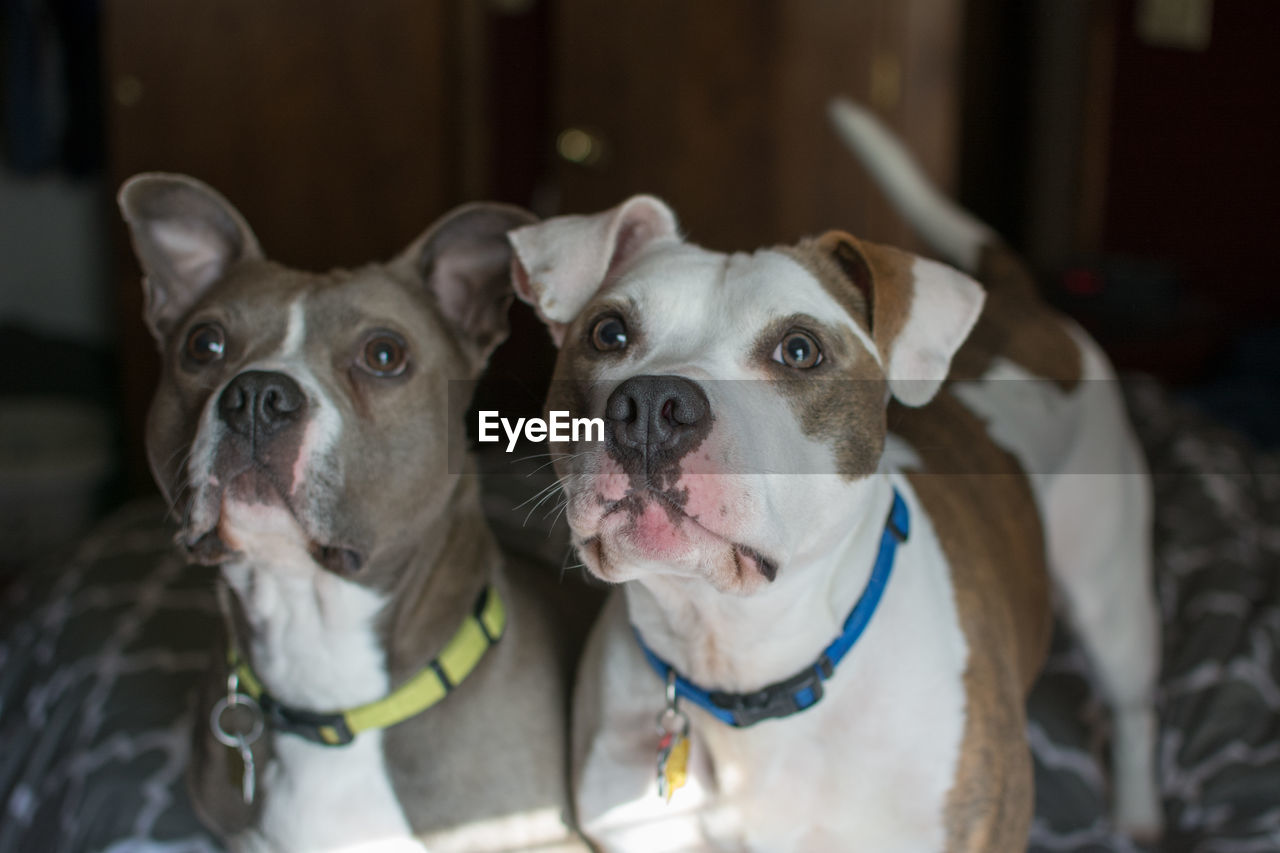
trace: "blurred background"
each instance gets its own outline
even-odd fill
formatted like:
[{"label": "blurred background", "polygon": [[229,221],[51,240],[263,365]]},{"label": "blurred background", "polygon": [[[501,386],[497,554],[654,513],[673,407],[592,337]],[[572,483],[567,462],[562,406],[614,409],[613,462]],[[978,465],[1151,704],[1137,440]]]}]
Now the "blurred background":
[{"label": "blurred background", "polygon": [[[934,176],[1029,256],[1049,298],[1085,322],[1124,369],[1151,373],[1263,445],[1280,444],[1280,289],[1273,284],[1270,250],[1280,228],[1280,2],[1254,0],[362,0],[0,0],[0,569],[72,538],[97,512],[152,488],[142,452],[142,424],[158,367],[155,346],[141,322],[140,276],[114,206],[114,187],[138,170],[182,170],[213,184],[243,211],[272,258],[315,270],[390,257],[449,206],[480,197],[520,203],[544,214],[600,210],[639,190],[671,201],[691,239],[718,249],[748,249],[839,226],[870,239],[921,249],[837,142],[823,115],[827,98],[842,93],[869,103],[899,131]],[[511,338],[490,371],[507,381],[487,392],[505,409],[537,411],[553,356],[543,331],[524,306],[516,305]]]}]

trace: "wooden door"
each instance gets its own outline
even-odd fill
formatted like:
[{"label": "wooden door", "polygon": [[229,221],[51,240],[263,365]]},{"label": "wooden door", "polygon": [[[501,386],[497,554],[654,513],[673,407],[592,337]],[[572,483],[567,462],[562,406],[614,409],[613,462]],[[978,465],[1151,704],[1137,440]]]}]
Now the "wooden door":
[{"label": "wooden door", "polygon": [[[467,39],[454,37],[466,29],[465,4],[434,0],[268,0],[108,0],[104,7],[104,52],[107,69],[110,172],[115,184],[141,170],[183,171],[202,179],[222,192],[245,214],[270,257],[301,268],[320,269],[390,257],[438,215],[473,192],[477,167],[468,140],[474,104]],[[122,225],[117,230],[118,300],[128,470],[135,489],[149,486],[142,450],[143,416],[157,377],[155,347],[142,325],[139,274]]]},{"label": "wooden door", "polygon": [[846,94],[871,104],[904,135],[931,175],[948,187],[953,184],[956,156],[961,1],[957,0],[661,0],[624,4],[611,0],[560,0],[554,11],[553,85],[560,157],[558,180],[561,210],[579,212],[609,207],[635,191],[655,193],[671,202],[691,239],[717,249],[742,249],[782,242],[837,226],[878,241],[911,246],[911,237],[830,130],[824,108],[831,95]]}]

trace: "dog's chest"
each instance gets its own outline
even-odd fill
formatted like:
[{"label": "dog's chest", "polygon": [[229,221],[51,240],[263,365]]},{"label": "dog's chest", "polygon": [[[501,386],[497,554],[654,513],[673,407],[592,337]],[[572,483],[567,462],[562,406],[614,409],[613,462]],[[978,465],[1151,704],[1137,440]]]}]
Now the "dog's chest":
[{"label": "dog's chest", "polygon": [[[233,564],[223,571],[238,596],[253,634],[248,643],[257,675],[271,693],[286,704],[323,711],[342,710],[381,698],[389,690],[385,658],[374,624],[385,600],[378,594],[314,568],[308,580],[303,565],[275,566],[268,570]],[[272,760],[259,771],[263,802],[257,827],[239,842],[247,850],[267,842],[274,849],[306,851],[335,850],[362,843],[361,850],[418,851],[425,849],[414,840],[386,770],[381,731],[368,731],[346,746],[322,746],[289,734],[275,735]],[[369,846],[368,839],[382,839]]]},{"label": "dog's chest", "polygon": [[[861,849],[878,851],[944,849],[946,802],[955,780],[964,731],[966,700],[964,677],[969,649],[958,618],[950,573],[932,528],[913,501],[910,543],[901,548],[890,584],[870,626],[841,664],[822,701],[808,711],[742,729],[729,728],[695,708],[688,709],[693,722],[690,783],[667,805],[656,795],[654,746],[637,727],[649,725],[657,711],[625,712],[626,696],[617,699],[614,721],[620,727],[598,744],[599,763],[585,767],[580,813],[589,833],[616,851],[684,850],[694,837],[716,849],[790,851]],[[637,651],[629,629],[614,634],[629,665],[628,685],[653,685],[645,697],[660,707],[662,687]],[[627,805],[597,811],[606,802]]]},{"label": "dog's chest", "polygon": [[810,711],[738,731],[709,722],[700,728],[721,789],[704,821],[708,834],[718,841],[750,840],[750,849],[806,851],[820,849],[920,850],[944,848],[946,800],[955,780],[964,727],[967,646],[956,615],[948,571],[929,527],[916,515],[913,519],[912,546],[902,549],[893,579],[894,595],[887,593],[873,624],[843,663],[825,698]]},{"label": "dog's chest", "polygon": [[332,851],[357,849],[374,853],[422,853],[427,849],[414,839],[384,768],[382,732],[374,731],[361,734],[353,743],[340,747],[324,747],[287,734],[275,738],[273,758],[260,777],[265,799],[257,827],[238,843],[250,851],[265,843],[265,849],[297,851]]},{"label": "dog's chest", "polygon": [[[388,688],[385,654],[375,624],[386,602],[386,596],[328,572],[311,561],[291,519],[282,508],[253,508],[253,526],[240,524],[240,545],[254,559],[224,565],[222,574],[235,594],[249,629],[247,637],[237,638],[250,655],[255,672],[275,698],[295,707],[324,711],[344,709],[382,698]],[[236,504],[229,504],[224,514],[234,520],[247,513]]]}]

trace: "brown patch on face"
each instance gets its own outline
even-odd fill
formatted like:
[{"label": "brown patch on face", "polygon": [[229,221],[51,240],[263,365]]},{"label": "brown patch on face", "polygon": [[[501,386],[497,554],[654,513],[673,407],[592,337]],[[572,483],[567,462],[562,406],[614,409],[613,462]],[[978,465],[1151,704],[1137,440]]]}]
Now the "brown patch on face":
[{"label": "brown patch on face", "polygon": [[869,331],[881,354],[887,354],[906,323],[914,297],[913,256],[900,250],[860,240],[842,231],[829,231],[819,237],[801,241],[796,247],[782,247],[777,250],[794,259],[812,273],[823,287],[853,318]]},{"label": "brown patch on face", "polygon": [[[569,411],[571,417],[593,417],[598,413],[590,411],[591,399],[591,383],[585,379],[573,379],[574,376],[589,377],[591,372],[577,372],[587,359],[576,348],[562,351],[556,362],[543,410],[543,417],[549,419],[551,411]],[[554,469],[563,483],[573,476],[573,460],[589,446],[598,442],[571,441],[563,444],[549,443],[548,447],[554,463]]]},{"label": "brown patch on face", "polygon": [[[588,390],[601,364],[610,360],[617,361],[625,359],[644,346],[645,333],[639,321],[636,306],[627,299],[599,299],[585,308],[566,328],[565,336],[554,369],[551,386],[544,414],[554,409],[571,411],[573,417],[594,416],[600,413],[587,411],[590,397]],[[616,316],[623,322],[627,333],[627,346],[624,350],[603,352],[596,350],[590,340],[591,331],[595,323],[607,316]],[[603,405],[604,395],[599,399]]]},{"label": "brown patch on face", "polygon": [[[996,356],[1005,357],[1037,376],[1053,381],[1066,392],[1076,388],[1082,373],[1080,351],[1058,315],[1041,299],[1034,278],[1017,254],[1000,243],[983,247],[976,276],[988,292],[980,319],[953,359],[949,379],[970,381],[983,376]],[[881,353],[888,353],[908,318],[914,293],[912,270],[915,258],[907,252],[861,240],[839,231],[830,231],[816,239],[802,241],[797,247],[778,249],[800,262],[855,319],[866,323]]]},{"label": "brown patch on face", "polygon": [[860,256],[869,271],[873,296],[873,309],[871,330],[874,341],[882,354],[891,352],[894,342],[907,322],[914,296],[913,256],[900,250],[856,239],[842,232],[829,232],[818,241],[833,249],[839,245],[842,254],[849,257]]},{"label": "brown patch on face", "polygon": [[839,245],[834,253],[821,239],[811,239],[802,240],[798,245],[775,247],[776,251],[789,257],[809,272],[823,288],[849,315],[852,320],[860,324],[865,330],[870,331],[872,298],[869,288],[869,269],[865,281],[857,268],[858,260]]},{"label": "brown patch on face", "polygon": [[889,418],[892,428],[918,451],[924,468],[908,476],[931,519],[951,567],[960,624],[970,648],[965,680],[967,701],[965,729],[957,775],[947,803],[948,851],[1025,850],[1033,806],[1032,768],[1025,736],[1025,698],[1047,651],[1051,625],[1048,582],[1041,525],[1029,483],[1016,460],[992,442],[981,421],[945,391],[923,410],[893,404]]},{"label": "brown patch on face", "polygon": [[[835,471],[848,481],[866,476],[876,469],[883,447],[885,427],[885,379],[881,370],[857,336],[850,329],[827,326],[806,315],[797,315],[775,321],[760,334],[753,349],[753,360],[762,366],[778,392],[787,402],[807,437],[832,445],[835,461]],[[823,361],[814,367],[802,370],[772,361],[772,354],[785,335],[793,329],[807,332],[817,340],[823,351]]]},{"label": "brown patch on face", "polygon": [[1001,244],[984,247],[978,266],[977,278],[987,289],[988,293],[983,312],[970,335],[953,360],[950,378],[960,380],[978,379],[987,371],[992,360],[998,356],[1009,359],[1035,375],[1052,381],[1066,392],[1072,392],[1082,377],[1081,353],[1059,316],[1039,296],[1034,278],[1017,255]]}]

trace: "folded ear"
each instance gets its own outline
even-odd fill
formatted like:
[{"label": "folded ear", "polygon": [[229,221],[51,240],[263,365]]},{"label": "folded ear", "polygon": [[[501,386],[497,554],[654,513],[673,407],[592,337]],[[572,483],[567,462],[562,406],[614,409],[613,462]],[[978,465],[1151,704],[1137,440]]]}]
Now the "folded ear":
[{"label": "folded ear", "polygon": [[124,182],[116,200],[129,227],[135,252],[144,272],[144,319],[156,340],[160,342],[200,297],[239,260],[263,257],[256,238],[240,213],[216,191],[201,182],[182,174],[142,173]]},{"label": "folded ear", "polygon": [[509,274],[512,252],[505,236],[509,230],[537,221],[534,215],[518,207],[492,203],[475,203],[459,207],[447,213],[434,223],[392,263],[421,282],[432,297],[459,344],[478,370],[508,334],[507,314],[513,295]]},{"label": "folded ear", "polygon": [[892,395],[907,406],[923,406],[935,396],[948,374],[952,358],[968,336],[983,307],[986,293],[977,282],[954,268],[892,248],[861,241],[844,232],[830,231],[818,238],[817,247],[831,257],[852,286],[858,289],[865,301],[873,339],[880,353]]},{"label": "folded ear", "polygon": [[562,216],[513,231],[508,237],[516,253],[512,263],[512,278],[517,296],[532,306],[547,325],[557,346],[561,345],[565,329],[603,284],[647,248],[655,243],[679,241],[676,217],[663,202],[652,196],[638,195],[611,209],[598,214]]}]

